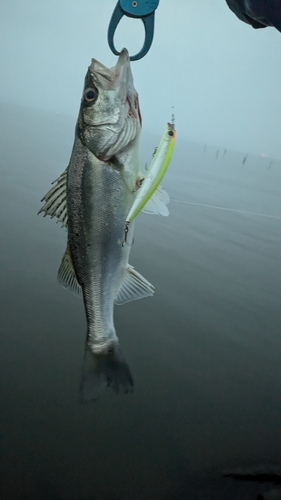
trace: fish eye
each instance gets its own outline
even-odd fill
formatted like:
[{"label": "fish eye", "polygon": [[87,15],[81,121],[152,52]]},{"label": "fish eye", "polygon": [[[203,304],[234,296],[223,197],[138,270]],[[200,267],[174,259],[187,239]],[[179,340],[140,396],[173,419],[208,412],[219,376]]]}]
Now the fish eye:
[{"label": "fish eye", "polygon": [[95,101],[97,99],[98,93],[97,91],[91,88],[87,88],[84,93],[84,97],[85,101],[90,103],[91,102]]}]

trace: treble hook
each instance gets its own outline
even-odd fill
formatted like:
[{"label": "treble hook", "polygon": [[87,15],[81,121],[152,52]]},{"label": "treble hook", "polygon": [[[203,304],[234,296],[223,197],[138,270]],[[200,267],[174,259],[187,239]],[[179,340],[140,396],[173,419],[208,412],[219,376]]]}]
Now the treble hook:
[{"label": "treble hook", "polygon": [[119,0],[115,8],[110,21],[108,29],[108,43],[111,50],[115,55],[121,54],[116,49],[113,41],[116,28],[123,16],[141,19],[144,25],[145,31],[145,40],[142,49],[135,55],[130,57],[131,61],[139,60],[146,55],[150,48],[153,40],[154,32],[154,20],[155,16],[154,13],[159,4],[159,0]]}]

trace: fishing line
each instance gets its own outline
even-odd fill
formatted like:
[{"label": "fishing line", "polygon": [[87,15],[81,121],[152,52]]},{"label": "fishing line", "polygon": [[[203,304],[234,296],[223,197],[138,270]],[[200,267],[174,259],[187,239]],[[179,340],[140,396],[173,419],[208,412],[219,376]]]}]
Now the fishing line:
[{"label": "fishing line", "polygon": [[208,208],[227,211],[244,214],[262,217],[276,219],[281,219],[281,216],[274,215],[270,215],[259,213],[229,208],[225,207],[221,207],[217,206],[198,203],[179,200],[177,199],[170,198],[171,201],[179,203]]}]

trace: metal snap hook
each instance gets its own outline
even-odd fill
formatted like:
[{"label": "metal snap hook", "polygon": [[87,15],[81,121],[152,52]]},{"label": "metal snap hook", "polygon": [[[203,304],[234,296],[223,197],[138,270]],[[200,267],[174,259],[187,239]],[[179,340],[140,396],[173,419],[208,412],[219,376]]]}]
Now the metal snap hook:
[{"label": "metal snap hook", "polygon": [[114,10],[109,24],[108,33],[108,43],[111,50],[115,55],[119,55],[121,53],[116,50],[114,43],[114,34],[119,23],[123,16],[141,19],[144,25],[145,31],[145,38],[143,46],[139,52],[135,55],[130,57],[131,61],[139,60],[146,55],[150,48],[153,40],[154,32],[154,13],[159,4],[159,0],[138,0],[119,0]]}]

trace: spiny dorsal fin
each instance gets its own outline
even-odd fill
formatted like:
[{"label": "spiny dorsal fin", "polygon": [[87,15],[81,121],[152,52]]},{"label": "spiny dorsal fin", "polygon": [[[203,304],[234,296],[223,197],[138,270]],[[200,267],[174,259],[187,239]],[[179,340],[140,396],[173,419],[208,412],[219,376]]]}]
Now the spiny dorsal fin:
[{"label": "spiny dorsal fin", "polygon": [[154,295],[154,286],[150,283],[140,274],[131,266],[129,265],[126,272],[119,290],[115,299],[115,304],[120,305],[125,303],[131,301],[139,299],[150,296]]},{"label": "spiny dorsal fin", "polygon": [[68,289],[73,292],[80,297],[82,297],[82,291],[81,287],[78,282],[76,276],[73,266],[70,253],[69,251],[69,247],[67,246],[66,250],[59,268],[57,276],[59,281],[63,286],[63,287]]},{"label": "spiny dorsal fin", "polygon": [[149,214],[156,214],[164,216],[168,216],[169,215],[169,211],[166,205],[170,202],[170,198],[168,194],[160,184],[152,196],[145,205],[142,210],[142,212]]},{"label": "spiny dorsal fin", "polygon": [[68,218],[67,215],[66,187],[67,179],[67,168],[60,176],[60,177],[52,183],[55,184],[42,199],[41,201],[45,201],[45,203],[38,213],[44,213],[44,218],[47,214],[52,218],[56,217],[61,222],[63,226],[67,227]]}]

